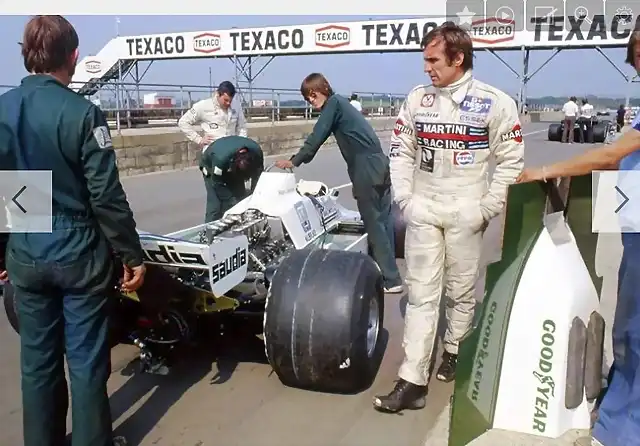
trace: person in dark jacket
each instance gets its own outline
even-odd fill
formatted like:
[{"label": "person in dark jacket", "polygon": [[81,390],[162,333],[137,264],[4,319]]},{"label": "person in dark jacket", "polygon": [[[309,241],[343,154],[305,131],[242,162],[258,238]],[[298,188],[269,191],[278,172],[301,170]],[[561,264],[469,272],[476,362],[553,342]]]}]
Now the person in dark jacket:
[{"label": "person in dark jacket", "polygon": [[252,193],[264,168],[264,157],[260,145],[250,138],[233,135],[218,139],[205,148],[202,154],[199,165],[204,178],[207,196],[205,216],[205,223],[220,219],[225,212],[247,196],[245,181],[251,180],[250,190]]},{"label": "person in dark jacket", "polygon": [[289,160],[276,161],[276,166],[283,169],[297,167],[312,160],[323,143],[333,134],[343,157],[347,164],[347,170],[352,183],[354,196],[369,239],[373,258],[378,264],[383,274],[386,293],[399,293],[403,290],[401,277],[395,259],[393,224],[391,212],[391,186],[389,160],[382,150],[380,142],[375,132],[363,115],[350,104],[348,99],[334,93],[328,81],[322,74],[312,73],[304,79],[301,88],[301,94],[313,107],[322,110],[312,133],[308,136],[301,150]]},{"label": "person in dark jacket", "polygon": [[23,79],[20,86],[0,96],[0,170],[29,171],[41,170],[51,172],[51,230],[47,232],[25,232],[23,226],[30,225],[28,214],[20,219],[10,218],[11,230],[6,251],[6,272],[15,292],[20,330],[24,446],[66,445],[66,421],[69,404],[64,362],[66,356],[70,376],[73,446],[110,446],[127,444],[122,437],[114,438],[106,383],[111,372],[108,336],[108,299],[116,283],[113,253],[119,257],[124,268],[121,286],[124,291],[134,291],[142,285],[145,272],[142,250],[132,213],[119,178],[110,132],[102,112],[92,103],[68,88],[78,60],[78,36],[72,25],[61,16],[36,16],[27,23],[21,45],[25,68],[30,74]]},{"label": "person in dark jacket", "polygon": [[624,105],[620,105],[619,109],[617,111],[616,121],[617,123],[617,132],[621,132],[625,124],[626,109],[625,109]]}]

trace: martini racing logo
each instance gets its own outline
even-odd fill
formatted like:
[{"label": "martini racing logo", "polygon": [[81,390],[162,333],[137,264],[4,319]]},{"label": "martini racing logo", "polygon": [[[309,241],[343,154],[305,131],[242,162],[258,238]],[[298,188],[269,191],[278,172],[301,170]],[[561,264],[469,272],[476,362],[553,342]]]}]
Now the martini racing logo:
[{"label": "martini racing logo", "polygon": [[344,26],[330,25],[315,30],[315,42],[316,46],[328,48],[336,48],[350,45],[350,28]]},{"label": "martini racing logo", "polygon": [[488,130],[483,127],[479,127],[462,124],[442,123],[430,123],[416,122],[416,137],[418,144],[437,149],[449,149],[463,151],[485,149],[489,149],[489,143]]},{"label": "martini racing logo", "polygon": [[193,38],[193,50],[197,52],[208,54],[221,50],[221,39],[220,35],[211,33],[204,33],[198,35]]},{"label": "martini racing logo", "polygon": [[464,166],[474,164],[475,160],[475,154],[470,151],[455,151],[453,158],[453,164],[457,166]]},{"label": "martini racing logo", "polygon": [[467,95],[464,99],[459,109],[463,112],[473,113],[481,115],[485,115],[489,113],[493,101],[489,98],[481,98]]},{"label": "martini racing logo", "polygon": [[511,140],[512,140],[518,143],[522,143],[523,139],[523,137],[521,127],[519,123],[514,126],[512,130],[501,135],[501,141],[504,142]]},{"label": "martini racing logo", "polygon": [[400,136],[401,132],[402,133],[409,135],[413,135],[413,130],[408,127],[401,119],[397,119],[393,132],[395,136]]},{"label": "martini racing logo", "polygon": [[433,106],[433,105],[435,101],[435,94],[425,94],[422,99],[421,102],[421,106],[424,107],[428,107],[426,108]]}]

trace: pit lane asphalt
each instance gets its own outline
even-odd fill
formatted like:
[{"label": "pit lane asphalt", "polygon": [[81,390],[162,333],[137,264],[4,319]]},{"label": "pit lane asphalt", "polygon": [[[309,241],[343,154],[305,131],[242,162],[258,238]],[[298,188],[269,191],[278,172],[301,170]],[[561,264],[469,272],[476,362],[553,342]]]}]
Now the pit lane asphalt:
[{"label": "pit lane asphalt", "polygon": [[[400,415],[385,415],[374,411],[371,404],[373,395],[391,390],[402,356],[401,347],[405,296],[390,295],[386,297],[385,328],[388,334],[383,336],[386,348],[380,370],[372,387],[357,396],[339,396],[285,388],[265,363],[263,345],[259,339],[240,336],[222,348],[198,350],[176,368],[172,377],[130,376],[129,367],[113,373],[109,383],[116,432],[127,436],[131,445],[190,446],[417,446],[421,444],[451,394],[452,385],[432,380],[427,406],[424,410],[406,412]],[[199,224],[204,214],[204,188],[197,169],[158,173],[122,179],[140,229],[164,233]],[[10,328],[2,310],[0,320],[0,445],[22,446],[18,337]],[[563,145],[546,141],[546,123],[524,125],[527,166],[539,165],[566,158],[593,147],[589,145]],[[313,162],[298,169],[299,178],[325,181],[330,187],[348,183],[345,166],[337,149],[322,149]],[[482,264],[499,259],[501,220],[498,216],[490,225],[485,236]],[[343,188],[340,201],[348,207],[356,208],[349,188]],[[131,351],[119,346],[114,351],[114,358],[130,358]],[[482,279],[477,297],[482,296]],[[269,157],[268,163],[280,157]]]}]

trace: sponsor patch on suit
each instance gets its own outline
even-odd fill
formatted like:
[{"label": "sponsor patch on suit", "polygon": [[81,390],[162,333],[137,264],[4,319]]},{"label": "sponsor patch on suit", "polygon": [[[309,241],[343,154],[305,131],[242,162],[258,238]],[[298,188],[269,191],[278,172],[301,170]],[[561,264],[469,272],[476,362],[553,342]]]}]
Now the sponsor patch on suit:
[{"label": "sponsor patch on suit", "polygon": [[463,166],[470,165],[474,164],[475,160],[475,153],[471,151],[455,151],[453,155],[453,164],[456,166]]},{"label": "sponsor patch on suit", "polygon": [[435,150],[425,147],[421,147],[421,153],[420,170],[428,172],[433,172],[434,164],[434,158]]},{"label": "sponsor patch on suit", "polygon": [[487,115],[491,108],[492,104],[492,100],[489,98],[481,98],[473,96],[467,95],[462,102],[460,106],[460,111],[465,112],[472,113],[480,115]]}]

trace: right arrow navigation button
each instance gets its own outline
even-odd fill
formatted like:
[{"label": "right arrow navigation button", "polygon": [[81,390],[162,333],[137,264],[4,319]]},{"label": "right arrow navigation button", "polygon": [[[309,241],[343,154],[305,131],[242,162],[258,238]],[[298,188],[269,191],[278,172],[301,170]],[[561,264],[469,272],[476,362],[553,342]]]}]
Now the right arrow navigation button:
[{"label": "right arrow navigation button", "polygon": [[614,187],[617,193],[621,196],[622,196],[623,200],[619,205],[614,212],[617,214],[629,201],[629,199],[620,188],[616,185]]}]

